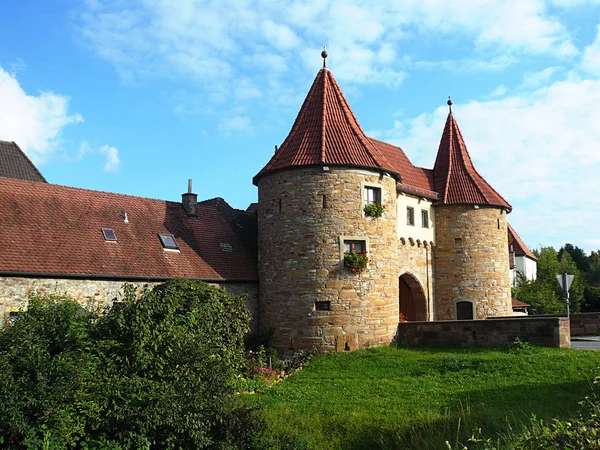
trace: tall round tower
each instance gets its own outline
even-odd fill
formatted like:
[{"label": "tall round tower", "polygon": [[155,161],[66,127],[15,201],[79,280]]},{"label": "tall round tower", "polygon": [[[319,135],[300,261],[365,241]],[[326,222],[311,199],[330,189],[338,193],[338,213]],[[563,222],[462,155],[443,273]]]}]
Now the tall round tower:
[{"label": "tall round tower", "polygon": [[512,314],[508,248],[507,243],[507,215],[511,209],[511,205],[497,193],[474,168],[463,138],[451,109],[452,101],[448,100],[450,110],[444,129],[434,168],[434,184],[440,198],[435,205],[435,226],[436,246],[434,254],[436,313],[436,320],[471,319],[481,319],[494,316],[507,316]]},{"label": "tall round tower", "polygon": [[[275,330],[273,346],[280,349],[333,350],[340,351],[390,343],[395,335],[399,316],[398,293],[396,213],[396,183],[399,178],[392,165],[364,134],[334,78],[325,66],[317,75],[289,135],[266,166],[252,180],[258,188],[259,278],[259,328]],[[385,209],[379,218],[369,216],[364,206],[381,204]],[[345,263],[348,254],[357,259],[368,260],[365,267],[348,267]]]}]

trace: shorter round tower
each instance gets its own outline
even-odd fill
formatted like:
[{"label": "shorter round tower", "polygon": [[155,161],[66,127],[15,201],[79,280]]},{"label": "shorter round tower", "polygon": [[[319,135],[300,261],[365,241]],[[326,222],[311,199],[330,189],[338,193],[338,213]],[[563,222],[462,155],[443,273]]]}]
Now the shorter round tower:
[{"label": "shorter round tower", "polygon": [[475,169],[451,109],[452,102],[448,100],[450,111],[441,140],[434,168],[434,183],[440,197],[435,206],[435,225],[436,247],[434,253],[435,276],[436,320],[477,319],[512,315],[508,245],[507,240],[507,215],[511,208],[510,204],[499,195]]}]

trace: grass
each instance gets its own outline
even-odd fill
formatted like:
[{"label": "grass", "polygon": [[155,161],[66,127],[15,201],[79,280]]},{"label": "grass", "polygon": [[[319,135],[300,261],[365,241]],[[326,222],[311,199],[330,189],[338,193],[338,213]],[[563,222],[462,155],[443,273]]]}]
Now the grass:
[{"label": "grass", "polygon": [[516,431],[529,424],[533,413],[540,419],[565,418],[576,414],[579,400],[590,392],[590,385],[600,366],[600,352],[526,347],[509,350],[489,349],[435,349],[387,347],[341,354],[329,354],[317,357],[306,367],[263,393],[245,397],[248,404],[261,406],[268,428],[263,437],[263,447],[275,449],[445,449],[447,440],[454,447],[466,442],[473,431],[480,428],[484,435],[493,437],[511,430]]}]

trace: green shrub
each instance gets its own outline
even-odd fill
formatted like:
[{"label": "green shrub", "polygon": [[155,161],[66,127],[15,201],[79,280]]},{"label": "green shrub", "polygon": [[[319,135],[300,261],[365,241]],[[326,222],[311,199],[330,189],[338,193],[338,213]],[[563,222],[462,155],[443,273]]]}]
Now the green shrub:
[{"label": "green shrub", "polygon": [[192,281],[174,280],[143,292],[139,300],[131,286],[126,287],[123,301],[100,316],[83,308],[72,300],[53,298],[32,298],[28,312],[0,333],[0,433],[4,448],[100,448],[123,449],[159,448],[249,448],[255,432],[261,429],[262,421],[253,408],[239,407],[234,396],[234,380],[244,367],[243,338],[247,331],[250,317],[242,298],[229,296],[223,289]]}]

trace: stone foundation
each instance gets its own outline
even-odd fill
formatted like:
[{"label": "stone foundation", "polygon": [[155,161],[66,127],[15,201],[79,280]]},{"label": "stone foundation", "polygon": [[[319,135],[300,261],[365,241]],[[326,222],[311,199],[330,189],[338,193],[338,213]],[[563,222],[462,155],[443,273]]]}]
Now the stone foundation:
[{"label": "stone foundation", "polygon": [[[132,284],[139,290],[146,286],[152,287],[165,281],[155,281],[151,282],[102,280],[35,278],[18,277],[0,277],[0,326],[7,320],[11,312],[17,312],[26,308],[29,295],[33,293],[67,295],[81,303],[94,307],[102,308],[111,305],[113,301],[122,298],[122,288],[124,284]],[[219,286],[223,286],[230,294],[237,295],[244,293],[248,294],[246,298],[246,303],[253,316],[251,325],[252,331],[256,331],[258,291],[258,283],[210,283]]]},{"label": "stone foundation", "polygon": [[400,323],[398,327],[397,342],[412,345],[443,346],[504,346],[512,344],[516,338],[534,345],[553,347],[570,348],[570,337],[569,322],[566,317],[523,318],[514,319],[496,319],[464,321],[410,322]]}]

